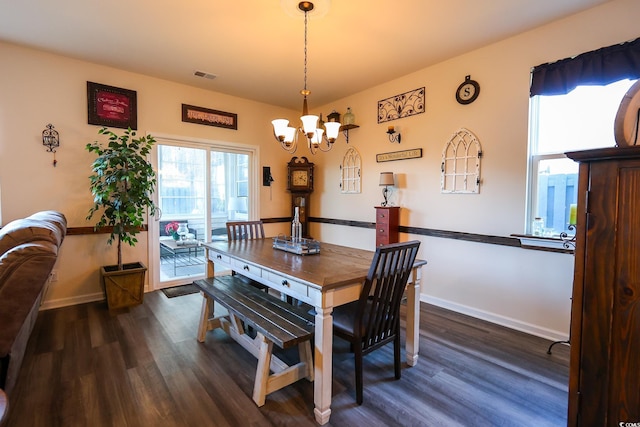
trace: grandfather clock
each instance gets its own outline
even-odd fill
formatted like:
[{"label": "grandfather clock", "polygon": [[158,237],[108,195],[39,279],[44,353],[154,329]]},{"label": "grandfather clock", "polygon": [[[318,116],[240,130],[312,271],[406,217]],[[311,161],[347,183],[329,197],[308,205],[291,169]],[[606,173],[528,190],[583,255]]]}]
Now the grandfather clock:
[{"label": "grandfather clock", "polygon": [[299,219],[302,225],[302,233],[303,237],[309,238],[308,223],[308,215],[310,211],[310,195],[313,190],[313,178],[314,164],[309,162],[306,157],[293,157],[287,166],[287,190],[291,192],[292,197],[291,206],[291,216],[293,217],[296,207],[298,207],[299,213]]}]

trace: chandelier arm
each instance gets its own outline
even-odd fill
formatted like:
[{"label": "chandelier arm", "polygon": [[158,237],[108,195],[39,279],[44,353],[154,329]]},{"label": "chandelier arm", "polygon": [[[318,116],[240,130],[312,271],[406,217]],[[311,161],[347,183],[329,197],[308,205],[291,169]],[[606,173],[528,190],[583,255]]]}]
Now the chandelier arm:
[{"label": "chandelier arm", "polygon": [[[317,148],[322,152],[326,152],[330,151],[333,147],[333,144],[328,142],[326,139],[324,139],[322,144],[319,144]],[[326,146],[326,148],[321,148],[324,146]]]}]

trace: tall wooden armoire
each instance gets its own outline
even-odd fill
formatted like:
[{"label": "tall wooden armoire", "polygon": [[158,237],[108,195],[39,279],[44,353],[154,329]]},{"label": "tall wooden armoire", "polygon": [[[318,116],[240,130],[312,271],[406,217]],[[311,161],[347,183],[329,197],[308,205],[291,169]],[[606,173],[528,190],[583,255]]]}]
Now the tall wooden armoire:
[{"label": "tall wooden armoire", "polygon": [[619,148],[609,148],[566,153],[569,158],[579,162],[578,209],[571,323],[571,341],[568,426],[616,426],[626,423],[640,422],[640,146]]}]

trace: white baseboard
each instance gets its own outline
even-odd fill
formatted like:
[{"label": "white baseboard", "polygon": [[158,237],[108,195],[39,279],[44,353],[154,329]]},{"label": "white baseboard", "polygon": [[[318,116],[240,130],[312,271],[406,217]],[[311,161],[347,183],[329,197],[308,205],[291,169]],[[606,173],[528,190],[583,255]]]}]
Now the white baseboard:
[{"label": "white baseboard", "polygon": [[526,333],[553,341],[560,341],[568,339],[568,335],[563,332],[553,330],[500,315],[460,304],[446,300],[421,294],[420,301],[463,314]]},{"label": "white baseboard", "polygon": [[58,308],[80,304],[92,302],[105,300],[105,295],[101,292],[97,293],[67,298],[63,298],[54,300],[50,300],[44,301],[40,307],[41,311]]}]

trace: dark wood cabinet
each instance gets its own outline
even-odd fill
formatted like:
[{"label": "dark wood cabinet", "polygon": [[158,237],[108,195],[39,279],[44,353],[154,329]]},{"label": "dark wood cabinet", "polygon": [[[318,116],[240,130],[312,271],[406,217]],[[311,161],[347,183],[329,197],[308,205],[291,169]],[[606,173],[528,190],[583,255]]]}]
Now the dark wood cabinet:
[{"label": "dark wood cabinet", "polygon": [[613,426],[640,422],[640,147],[601,149],[567,153],[568,157],[580,163],[574,279],[572,304],[568,426]]},{"label": "dark wood cabinet", "polygon": [[375,207],[376,211],[376,246],[379,246],[391,243],[397,243],[399,238],[398,234],[399,214],[400,207],[394,206],[392,207]]}]

